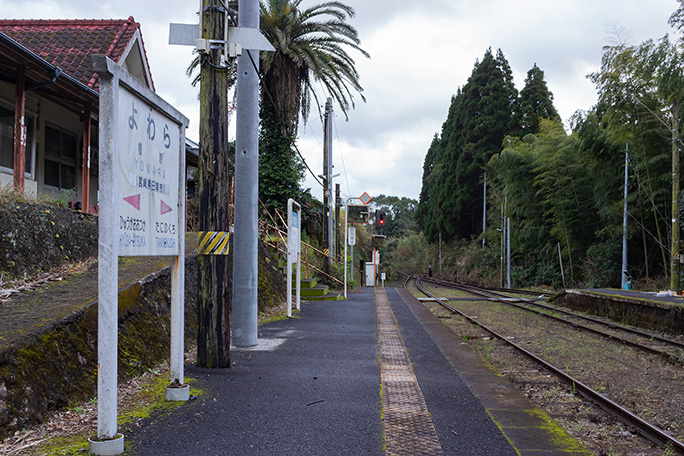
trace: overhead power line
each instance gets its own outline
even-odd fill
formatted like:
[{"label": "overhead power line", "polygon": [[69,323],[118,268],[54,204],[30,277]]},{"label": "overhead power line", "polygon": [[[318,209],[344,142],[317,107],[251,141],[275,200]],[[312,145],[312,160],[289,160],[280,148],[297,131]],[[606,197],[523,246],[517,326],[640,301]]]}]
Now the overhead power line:
[{"label": "overhead power line", "polygon": [[[266,93],[271,103],[274,107],[274,109],[277,109],[275,104],[274,99],[268,89],[265,85],[263,79],[263,75],[261,75],[253,58],[249,52],[247,53],[258,76],[263,89]],[[294,141],[292,141],[291,144],[314,179],[319,185],[324,186],[318,179],[315,173],[311,169]],[[280,113],[276,112],[276,118],[281,127],[282,131],[286,132],[285,122],[281,117]]]},{"label": "overhead power line", "polygon": [[340,157],[342,161],[343,167],[343,172],[347,186],[348,191],[348,195],[352,195],[351,194],[346,167],[346,165],[342,151],[341,143],[338,130],[337,129],[336,123],[334,123],[335,129],[335,133],[337,138],[340,151]]}]

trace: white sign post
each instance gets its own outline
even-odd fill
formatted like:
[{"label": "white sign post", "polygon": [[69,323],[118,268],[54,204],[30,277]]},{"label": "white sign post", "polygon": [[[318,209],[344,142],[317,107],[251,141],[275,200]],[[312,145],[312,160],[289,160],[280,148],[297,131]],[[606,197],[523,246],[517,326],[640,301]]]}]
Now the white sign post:
[{"label": "white sign post", "polygon": [[[353,271],[354,267],[353,258],[353,247],[356,243],[356,235],[354,226],[348,226],[348,215],[350,207],[350,203],[356,199],[354,198],[349,198],[345,207],[345,220],[344,224],[345,228],[344,263],[344,297],[347,298],[347,274],[348,264],[347,245],[351,246],[351,279],[353,282]],[[372,199],[365,191],[364,194],[357,200],[366,205]]]},{"label": "white sign post", "polygon": [[347,226],[346,220],[346,216],[347,212],[345,210],[345,225],[347,228],[347,241],[345,244],[345,297],[346,299],[347,285],[346,277],[347,271],[347,245],[351,246],[351,266],[350,270],[351,274],[351,279],[353,282],[353,272],[354,268],[353,255],[353,249],[356,244],[356,240],[355,225]]},{"label": "white sign post", "polygon": [[347,297],[347,246],[349,242],[349,234],[347,222],[348,204],[345,208],[344,219],[345,234],[344,253],[344,294],[345,300]]},{"label": "white sign post", "polygon": [[189,390],[183,378],[184,295],[185,137],[188,119],[107,57],[96,54],[93,58],[94,67],[100,76],[99,174],[98,311],[98,410],[97,437],[89,439],[89,453],[99,455],[116,455],[124,452],[124,436],[117,432],[118,291],[118,256],[172,255],[171,330],[171,382],[166,394],[168,400],[188,400]]},{"label": "white sign post", "polygon": [[[288,201],[288,226],[287,259],[287,317],[292,318],[292,265],[296,262],[296,309],[300,311],[301,293],[301,257],[300,253],[301,249],[301,205],[290,198]],[[297,209],[295,213],[293,209],[295,205]]]}]

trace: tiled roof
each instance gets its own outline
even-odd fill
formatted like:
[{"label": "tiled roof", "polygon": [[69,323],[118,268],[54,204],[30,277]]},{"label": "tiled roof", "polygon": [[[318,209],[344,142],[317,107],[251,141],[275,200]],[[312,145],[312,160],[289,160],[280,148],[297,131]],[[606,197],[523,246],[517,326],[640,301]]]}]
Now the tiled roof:
[{"label": "tiled roof", "polygon": [[[61,68],[65,72],[79,81],[97,90],[99,85],[98,76],[93,72],[90,54],[104,54],[118,63],[130,42],[141,28],[131,15],[127,20],[32,20],[18,20],[10,19],[0,20],[0,32],[4,33],[50,63]],[[143,46],[144,63],[149,67]]]}]

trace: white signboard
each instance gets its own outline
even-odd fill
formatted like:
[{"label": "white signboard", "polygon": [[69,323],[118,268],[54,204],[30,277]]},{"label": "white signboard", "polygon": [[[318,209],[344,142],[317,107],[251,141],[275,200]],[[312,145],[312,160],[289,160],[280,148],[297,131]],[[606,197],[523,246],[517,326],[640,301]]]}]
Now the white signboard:
[{"label": "white signboard", "polygon": [[189,400],[189,389],[184,380],[184,250],[184,166],[184,132],[189,120],[110,59],[102,55],[93,55],[93,65],[100,78],[99,135],[99,193],[100,199],[98,257],[98,405],[97,438],[89,439],[89,454],[106,455],[123,454],[124,439],[117,429],[118,329],[118,257],[130,255],[174,255],[171,265],[171,325],[170,382],[166,394],[166,400]]},{"label": "white signboard", "polygon": [[365,264],[365,272],[366,276],[365,285],[367,287],[374,287],[375,285],[375,267],[373,263],[369,262]]},{"label": "white signboard", "polygon": [[288,318],[292,317],[292,288],[293,284],[292,269],[293,264],[296,264],[296,276],[295,280],[296,286],[296,306],[297,310],[301,310],[301,260],[300,256],[301,246],[301,233],[300,229],[301,213],[301,206],[290,197],[288,200],[288,231],[287,280],[287,314]]},{"label": "white signboard", "polygon": [[298,212],[293,210],[291,213],[291,220],[288,235],[288,243],[289,245],[288,252],[291,257],[293,262],[297,262],[297,254],[300,253],[300,229],[299,216]]},{"label": "white signboard", "polygon": [[356,245],[356,237],[355,228],[353,225],[348,228],[348,243],[351,247],[352,246]]},{"label": "white signboard", "polygon": [[119,152],[116,171],[119,173],[120,193],[118,224],[119,256],[160,255],[178,255],[179,250],[178,239],[179,234],[178,215],[179,162],[182,151],[179,142],[179,126],[164,115],[155,107],[122,87],[119,91],[119,107],[118,132]]}]

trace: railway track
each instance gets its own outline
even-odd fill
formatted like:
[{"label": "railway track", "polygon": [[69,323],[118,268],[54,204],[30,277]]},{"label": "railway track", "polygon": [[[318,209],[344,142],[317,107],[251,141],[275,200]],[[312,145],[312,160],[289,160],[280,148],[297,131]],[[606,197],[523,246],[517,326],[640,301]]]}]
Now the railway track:
[{"label": "railway track", "polygon": [[[463,312],[427,290],[423,282],[427,282],[439,286],[444,286],[443,282],[432,279],[422,279],[415,277],[407,277],[404,286],[406,287],[411,279],[415,280],[415,284],[419,291],[437,302],[443,307],[481,328],[535,362],[568,384],[572,389],[599,406],[627,425],[635,428],[644,436],[658,445],[684,455],[684,444],[669,433],[644,419],[592,388],[584,382],[568,374],[565,370],[555,366],[537,354],[533,353],[503,334],[484,324],[476,318]],[[540,315],[562,321],[580,329],[576,322],[568,322],[561,317],[551,316],[547,313],[531,309],[532,305],[544,307],[548,307],[529,298],[517,298],[511,297],[511,292],[520,290],[487,290],[477,287],[448,283],[445,286],[476,295],[481,299],[494,300],[528,311],[536,311],[536,315]],[[585,330],[617,341],[624,344],[629,344],[621,338],[593,328]],[[684,362],[680,359],[673,361],[671,354],[656,350],[656,354],[672,362]],[[648,348],[642,348],[646,345],[634,343],[635,347],[640,346],[639,350],[645,350],[654,353]],[[677,347],[678,341],[667,340]],[[551,310],[557,313],[558,309],[546,308],[547,312]],[[612,326],[602,321],[602,325]],[[651,334],[644,333],[651,339]],[[540,293],[532,293],[538,296]],[[528,291],[524,293],[530,295]]]},{"label": "railway track", "polygon": [[[525,290],[503,289],[487,289],[470,285],[464,285],[433,279],[420,279],[422,281],[442,287],[456,289],[508,305],[516,307],[571,326],[624,344],[647,353],[659,356],[666,361],[678,365],[684,365],[684,342],[665,337],[622,325],[551,306],[541,303],[540,300],[545,301],[548,295],[542,294],[537,299],[511,298],[510,294],[531,294],[538,295],[538,293]],[[563,317],[555,315],[560,313]],[[507,294],[498,291],[506,291]],[[589,326],[587,322],[594,326]]]}]

